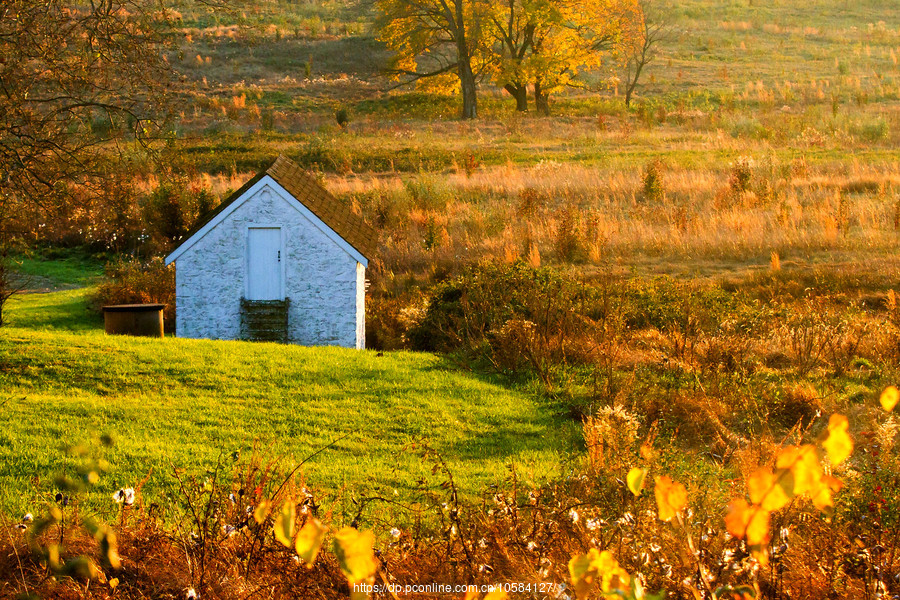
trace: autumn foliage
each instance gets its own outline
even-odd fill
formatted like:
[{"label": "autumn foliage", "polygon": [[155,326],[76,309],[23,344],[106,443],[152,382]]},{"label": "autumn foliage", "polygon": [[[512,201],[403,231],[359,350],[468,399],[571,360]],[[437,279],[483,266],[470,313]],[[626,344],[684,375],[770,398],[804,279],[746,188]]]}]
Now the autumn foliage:
[{"label": "autumn foliage", "polygon": [[587,71],[612,73],[612,68],[621,65],[630,49],[641,42],[644,30],[642,6],[635,0],[578,0],[574,3],[551,0],[509,0],[505,2],[486,2],[482,0],[464,0],[411,2],[407,0],[378,0],[381,38],[396,53],[393,71],[399,82],[414,82],[426,89],[451,91],[461,87],[464,105],[463,117],[477,117],[476,92],[477,73],[488,78],[515,98],[520,111],[528,110],[527,89],[532,88],[537,111],[549,113],[549,95],[565,87],[579,84],[578,75]]}]

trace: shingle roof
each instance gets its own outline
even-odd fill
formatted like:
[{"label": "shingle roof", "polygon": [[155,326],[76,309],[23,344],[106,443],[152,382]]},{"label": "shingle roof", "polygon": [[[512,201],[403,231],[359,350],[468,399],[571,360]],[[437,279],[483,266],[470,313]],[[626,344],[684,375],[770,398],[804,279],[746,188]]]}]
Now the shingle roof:
[{"label": "shingle roof", "polygon": [[337,199],[320,185],[313,177],[295,163],[283,155],[279,155],[277,159],[266,169],[260,172],[222,202],[215,209],[204,215],[185,237],[185,242],[266,175],[270,176],[299,202],[312,212],[337,234],[369,260],[373,257],[377,242],[377,235],[374,229],[365,222],[360,215],[355,214],[348,204]]}]

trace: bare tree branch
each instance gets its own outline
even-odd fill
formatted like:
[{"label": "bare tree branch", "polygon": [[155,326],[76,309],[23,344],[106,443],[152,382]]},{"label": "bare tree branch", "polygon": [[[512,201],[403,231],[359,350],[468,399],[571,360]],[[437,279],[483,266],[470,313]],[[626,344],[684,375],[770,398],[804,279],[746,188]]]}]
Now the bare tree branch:
[{"label": "bare tree branch", "polygon": [[645,66],[654,60],[658,52],[658,47],[667,40],[670,33],[670,26],[664,18],[652,9],[652,0],[642,0],[640,4],[643,14],[643,35],[640,43],[633,48],[626,64],[624,81],[625,85],[625,106],[630,106],[633,94]]}]

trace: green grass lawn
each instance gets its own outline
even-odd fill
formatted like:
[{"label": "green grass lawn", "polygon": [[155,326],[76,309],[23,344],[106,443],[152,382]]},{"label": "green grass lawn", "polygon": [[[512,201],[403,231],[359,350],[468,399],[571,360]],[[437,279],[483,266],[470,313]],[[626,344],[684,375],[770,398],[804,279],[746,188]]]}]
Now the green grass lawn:
[{"label": "green grass lawn", "polygon": [[82,251],[61,249],[45,249],[31,252],[12,258],[13,265],[17,272],[24,277],[27,290],[46,290],[66,289],[88,285],[103,273],[103,259],[98,256],[91,256]]},{"label": "green grass lawn", "polygon": [[4,308],[4,318],[11,327],[26,327],[32,329],[55,330],[74,332],[93,332],[102,331],[103,325],[101,314],[89,310],[90,294],[92,288],[76,288],[50,293],[30,293],[13,296]]},{"label": "green grass lawn", "polygon": [[[150,473],[144,492],[148,500],[164,498],[176,467],[197,474],[238,450],[246,461],[255,444],[290,466],[342,436],[348,436],[312,459],[303,470],[308,485],[333,494],[345,489],[409,493],[418,477],[430,478],[430,466],[401,448],[414,440],[425,439],[444,455],[461,487],[471,496],[503,478],[512,462],[521,476],[536,480],[561,474],[571,453],[579,451],[579,427],[554,407],[492,381],[455,370],[433,354],[377,353],[331,348],[306,348],[280,345],[167,338],[162,340],[103,335],[98,318],[85,310],[85,289],[17,296],[7,307],[12,326],[0,329],[0,510],[12,515],[34,510],[56,493],[52,478],[59,473],[74,475],[78,460],[65,451],[71,445],[85,445],[109,461],[109,468],[84,505],[111,519],[116,509],[109,496],[121,486],[134,486]],[[105,433],[117,440],[112,449],[101,448],[97,440]]]}]

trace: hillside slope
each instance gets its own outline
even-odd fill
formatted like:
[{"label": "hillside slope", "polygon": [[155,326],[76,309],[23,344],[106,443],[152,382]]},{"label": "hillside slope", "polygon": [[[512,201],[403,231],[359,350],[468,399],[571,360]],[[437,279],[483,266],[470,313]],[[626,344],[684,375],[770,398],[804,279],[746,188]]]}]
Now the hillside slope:
[{"label": "hillside slope", "polygon": [[[563,455],[576,447],[578,427],[551,407],[492,382],[455,370],[438,357],[426,354],[357,352],[353,350],[167,338],[163,340],[105,336],[95,328],[75,333],[49,329],[59,322],[34,320],[43,331],[13,326],[0,332],[0,511],[18,515],[56,494],[52,478],[63,471],[72,477],[79,462],[65,448],[79,444],[110,464],[87,503],[92,509],[113,514],[116,507],[107,499],[119,487],[135,486],[150,472],[144,495],[157,500],[165,495],[175,467],[194,474],[214,465],[220,455],[228,466],[235,451],[246,461],[257,445],[268,458],[282,457],[288,467],[340,438],[303,468],[308,485],[325,493],[338,493],[343,484],[353,484],[354,493],[379,490],[404,496],[418,478],[430,479],[430,466],[402,447],[421,438],[443,454],[462,487],[471,495],[505,476],[507,465],[514,462],[523,474],[537,478],[559,474]],[[79,303],[68,292],[23,296],[14,305],[19,315],[53,315],[54,300],[63,308]],[[97,440],[106,433],[117,441],[111,449],[102,448]],[[39,304],[42,310],[29,312],[29,304]]]}]

